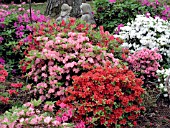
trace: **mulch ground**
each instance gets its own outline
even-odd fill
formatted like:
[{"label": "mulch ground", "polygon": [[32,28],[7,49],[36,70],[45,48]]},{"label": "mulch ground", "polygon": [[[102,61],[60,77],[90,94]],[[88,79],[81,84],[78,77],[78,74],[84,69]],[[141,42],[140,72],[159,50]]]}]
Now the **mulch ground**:
[{"label": "mulch ground", "polygon": [[170,128],[170,101],[167,99],[161,97],[157,100],[156,105],[155,107],[151,107],[145,114],[139,117],[137,123],[138,121],[138,126],[134,127],[137,128]]}]

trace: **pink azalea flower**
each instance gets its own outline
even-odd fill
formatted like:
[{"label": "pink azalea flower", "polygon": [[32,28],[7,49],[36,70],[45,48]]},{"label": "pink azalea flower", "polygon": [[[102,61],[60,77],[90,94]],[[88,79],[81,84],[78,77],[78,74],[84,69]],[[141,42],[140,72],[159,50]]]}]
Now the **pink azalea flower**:
[{"label": "pink azalea flower", "polygon": [[62,103],[59,105],[61,108],[65,108],[66,106],[66,104]]},{"label": "pink azalea flower", "polygon": [[53,117],[46,117],[44,120],[45,123],[49,124],[51,122],[52,118]]},{"label": "pink azalea flower", "polygon": [[70,80],[70,75],[67,75],[66,78],[66,80]]},{"label": "pink azalea flower", "polygon": [[51,113],[53,111],[54,105],[49,105],[48,108],[48,109]]},{"label": "pink azalea flower", "polygon": [[37,119],[35,118],[33,118],[30,122],[30,124],[34,124],[34,125],[38,123]]},{"label": "pink azalea flower", "polygon": [[67,112],[68,116],[71,118],[73,115],[72,109],[69,109]]},{"label": "pink azalea flower", "polygon": [[47,98],[46,97],[42,95],[43,96],[40,96],[41,101],[43,101]]},{"label": "pink azalea flower", "polygon": [[115,0],[109,0],[110,3],[115,3],[117,1]]},{"label": "pink azalea flower", "polygon": [[30,84],[25,87],[30,90],[31,89],[31,85]]},{"label": "pink azalea flower", "polygon": [[55,90],[51,88],[50,88],[48,92],[49,93],[54,93]]},{"label": "pink azalea flower", "polygon": [[60,122],[62,121],[61,117],[57,116],[56,115],[56,119],[59,123]]},{"label": "pink azalea flower", "polygon": [[51,123],[55,126],[61,125],[59,124],[62,124],[58,121],[56,120]]},{"label": "pink azalea flower", "polygon": [[19,121],[22,123],[23,121],[24,123],[24,118],[21,118]]},{"label": "pink azalea flower", "polygon": [[150,17],[150,13],[148,12],[144,15],[148,18]]},{"label": "pink azalea flower", "polygon": [[68,121],[68,117],[66,116],[62,116],[62,121],[64,122]]},{"label": "pink azalea flower", "polygon": [[47,111],[48,107],[47,103],[46,105],[45,103],[43,110],[46,111]]}]

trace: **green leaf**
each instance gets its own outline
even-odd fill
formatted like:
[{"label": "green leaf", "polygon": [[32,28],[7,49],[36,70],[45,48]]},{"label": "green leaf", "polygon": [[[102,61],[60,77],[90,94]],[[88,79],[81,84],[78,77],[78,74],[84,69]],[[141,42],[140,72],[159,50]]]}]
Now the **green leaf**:
[{"label": "green leaf", "polygon": [[37,100],[35,99],[30,102],[36,107],[38,106],[42,103],[41,99]]}]

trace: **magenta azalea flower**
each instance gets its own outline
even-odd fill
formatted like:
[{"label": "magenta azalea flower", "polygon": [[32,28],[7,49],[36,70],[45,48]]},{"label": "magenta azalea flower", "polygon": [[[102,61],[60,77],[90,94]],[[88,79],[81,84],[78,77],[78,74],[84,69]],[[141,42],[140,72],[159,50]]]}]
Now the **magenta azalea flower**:
[{"label": "magenta azalea flower", "polygon": [[115,0],[109,0],[110,3],[115,3],[117,1]]}]

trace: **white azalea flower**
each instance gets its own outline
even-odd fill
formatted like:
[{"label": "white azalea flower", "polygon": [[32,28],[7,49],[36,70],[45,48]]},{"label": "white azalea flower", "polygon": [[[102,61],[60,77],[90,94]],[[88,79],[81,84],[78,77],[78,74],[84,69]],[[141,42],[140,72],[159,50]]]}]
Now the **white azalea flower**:
[{"label": "white azalea flower", "polygon": [[[125,40],[126,43],[131,42],[135,40],[139,42],[133,42],[132,46],[130,46],[131,53],[132,52],[133,52],[137,50],[137,49],[141,49],[143,47],[152,49],[157,48],[158,48],[160,53],[163,55],[164,55],[164,61],[165,59],[168,63],[168,59],[170,56],[170,22],[159,18],[159,17],[154,18],[150,17],[148,18],[144,16],[146,15],[137,15],[135,19],[135,20],[130,23],[127,23],[127,26],[121,27],[121,31],[120,32],[117,36]],[[137,45],[138,43],[139,45],[139,46]],[[170,59],[169,60],[170,63]],[[123,45],[124,47],[124,44]]]},{"label": "white azalea flower", "polygon": [[168,97],[168,94],[164,94],[164,97]]},{"label": "white azalea flower", "polygon": [[161,83],[159,87],[159,88],[163,89],[161,88],[164,88],[164,85]]}]

